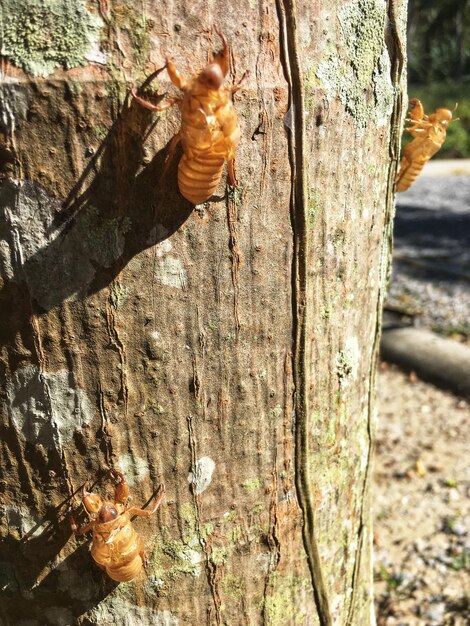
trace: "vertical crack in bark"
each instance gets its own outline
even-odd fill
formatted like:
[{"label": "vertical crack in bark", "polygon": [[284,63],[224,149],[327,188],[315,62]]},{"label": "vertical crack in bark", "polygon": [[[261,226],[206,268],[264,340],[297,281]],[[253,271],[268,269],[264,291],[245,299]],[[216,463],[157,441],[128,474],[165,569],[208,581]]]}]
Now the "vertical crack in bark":
[{"label": "vertical crack in bark", "polygon": [[[276,570],[281,558],[281,543],[278,536],[279,517],[278,516],[278,475],[277,466],[278,462],[277,441],[277,436],[275,436],[275,452],[273,461],[272,478],[272,484],[271,499],[269,509],[269,529],[267,533],[267,540],[270,557],[274,554],[274,559],[270,559],[268,572],[265,581],[263,597],[266,599],[268,595],[268,591],[272,586],[272,575]],[[269,624],[266,608],[266,602],[263,602],[262,617],[263,621],[263,625]]]},{"label": "vertical crack in bark", "polygon": [[305,155],[304,150],[305,124],[302,79],[298,49],[295,0],[276,0],[280,20],[282,59],[284,70],[289,87],[289,110],[291,130],[289,134],[289,156],[291,163],[292,180],[291,201],[291,217],[293,222],[294,240],[293,279],[293,340],[294,346],[293,365],[295,388],[294,406],[295,410],[295,454],[296,488],[300,506],[303,513],[303,541],[311,576],[314,598],[321,626],[331,626],[332,622],[315,533],[315,518],[309,471],[309,463],[310,453],[308,439],[307,416],[306,344],[306,307],[308,246],[306,216],[307,196],[307,183],[305,169]]},{"label": "vertical crack in bark", "polygon": [[227,217],[230,237],[229,238],[229,246],[231,253],[232,277],[232,281],[234,292],[234,311],[235,329],[237,338],[240,329],[239,312],[238,306],[239,304],[239,271],[241,260],[238,244],[238,205],[242,198],[242,189],[235,189],[229,192],[227,206]]},{"label": "vertical crack in bark", "polygon": [[355,611],[361,565],[361,560],[364,538],[364,531],[368,525],[365,516],[370,514],[364,508],[371,478],[372,462],[375,446],[375,437],[372,424],[373,407],[375,399],[376,370],[381,334],[383,301],[390,273],[393,243],[393,226],[395,189],[395,182],[403,124],[403,95],[400,87],[406,54],[400,35],[396,14],[396,5],[398,0],[388,0],[385,39],[391,63],[391,80],[396,92],[394,105],[390,120],[389,160],[383,230],[381,239],[382,245],[380,264],[380,272],[381,280],[377,296],[376,311],[376,322],[371,356],[368,398],[368,422],[367,427],[369,442],[368,455],[362,492],[362,502],[359,527],[357,533],[358,537],[356,555],[351,586],[352,591],[346,626],[353,626],[355,621]]},{"label": "vertical crack in bark", "polygon": [[104,393],[100,382],[98,387],[99,395],[99,408],[101,419],[101,429],[99,431],[103,441],[104,452],[107,465],[110,469],[114,469],[115,465],[114,460],[114,454],[113,450],[112,437],[109,431],[109,420],[106,411]]},{"label": "vertical crack in bark", "polygon": [[[206,393],[204,384],[205,376],[206,337],[202,320],[199,306],[196,306],[197,332],[197,343],[199,347],[199,350],[194,349],[192,360],[193,364],[193,374],[194,396],[196,400],[198,400],[201,409],[203,420],[207,419],[206,409],[207,407]],[[194,345],[196,346],[196,340]]]},{"label": "vertical crack in bark", "polygon": [[126,352],[125,347],[120,338],[116,325],[116,320],[111,299],[112,295],[112,285],[110,288],[110,296],[108,299],[106,306],[106,317],[108,334],[111,345],[115,348],[119,355],[120,363],[120,378],[121,388],[119,394],[119,398],[123,403],[125,416],[127,416],[128,410],[128,400],[129,393],[127,383],[127,373]]}]

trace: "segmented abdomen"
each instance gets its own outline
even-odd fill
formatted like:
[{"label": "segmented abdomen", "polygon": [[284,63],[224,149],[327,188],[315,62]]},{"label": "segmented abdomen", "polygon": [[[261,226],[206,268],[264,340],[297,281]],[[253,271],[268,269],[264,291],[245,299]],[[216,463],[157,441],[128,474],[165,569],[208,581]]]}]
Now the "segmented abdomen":
[{"label": "segmented abdomen", "polygon": [[420,159],[409,162],[406,158],[403,158],[400,164],[400,169],[397,176],[396,187],[396,192],[402,192],[407,190],[413,183],[419,175],[424,166],[429,159]]},{"label": "segmented abdomen", "polygon": [[140,554],[135,556],[132,560],[126,563],[122,563],[112,566],[106,566],[106,572],[110,578],[119,582],[127,582],[132,580],[138,576],[143,566],[143,562]]},{"label": "segmented abdomen", "polygon": [[199,154],[189,158],[185,153],[181,158],[178,169],[178,181],[180,192],[187,200],[196,205],[204,202],[210,198],[214,193],[220,180],[224,164],[225,158],[212,154]]},{"label": "segmented abdomen", "polygon": [[93,559],[103,568],[112,579],[121,582],[127,582],[137,577],[143,566],[142,556],[144,552],[144,546],[141,538],[134,529],[126,512],[115,519],[95,526],[91,551]]}]

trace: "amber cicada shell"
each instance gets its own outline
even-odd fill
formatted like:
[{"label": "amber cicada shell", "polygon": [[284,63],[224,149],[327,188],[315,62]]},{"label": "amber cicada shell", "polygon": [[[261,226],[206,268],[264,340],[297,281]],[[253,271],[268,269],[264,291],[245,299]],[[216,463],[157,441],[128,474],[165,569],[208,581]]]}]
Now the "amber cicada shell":
[{"label": "amber cicada shell", "polygon": [[193,204],[201,204],[213,195],[219,183],[225,161],[227,161],[229,182],[233,187],[237,184],[234,168],[234,160],[241,133],[236,112],[232,102],[232,94],[238,90],[241,82],[234,86],[224,86],[223,81],[229,70],[229,49],[225,37],[216,29],[223,43],[222,51],[212,56],[211,62],[198,74],[187,79],[177,70],[171,59],[167,59],[165,67],[173,84],[183,92],[182,97],[169,98],[156,106],[141,98],[132,89],[131,94],[139,104],[153,111],[161,111],[177,103],[181,112],[181,126],[179,132],[172,139],[166,166],[166,170],[178,143],[182,144],[183,154],[178,167],[178,183],[181,194]]},{"label": "amber cicada shell", "polygon": [[134,528],[131,520],[132,516],[148,517],[154,514],[160,505],[165,493],[164,486],[160,484],[153,509],[145,510],[134,507],[126,508],[129,491],[128,485],[122,473],[112,470],[116,481],[114,500],[103,500],[98,494],[88,491],[89,483],[85,483],[82,489],[82,503],[91,521],[79,529],[73,517],[71,517],[71,524],[74,534],[79,535],[89,532],[93,532],[91,555],[100,568],[104,570],[114,580],[121,582],[126,582],[134,579],[139,575],[146,561],[145,551],[143,541]]},{"label": "amber cicada shell", "polygon": [[452,119],[452,113],[449,109],[439,108],[432,114],[428,116],[424,114],[424,109],[419,99],[413,99],[409,102],[412,107],[406,120],[410,125],[404,130],[412,135],[413,140],[405,146],[396,181],[396,192],[406,191],[412,185],[429,159],[437,153],[445,141],[448,126]]}]

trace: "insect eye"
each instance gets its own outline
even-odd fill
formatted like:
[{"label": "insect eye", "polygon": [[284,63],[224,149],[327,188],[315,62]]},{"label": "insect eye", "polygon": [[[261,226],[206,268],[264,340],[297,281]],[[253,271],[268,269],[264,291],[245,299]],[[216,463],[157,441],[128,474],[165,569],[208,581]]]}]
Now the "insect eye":
[{"label": "insect eye", "polygon": [[223,74],[221,69],[219,65],[214,63],[207,66],[201,73],[200,78],[207,86],[211,88],[218,89],[221,85],[223,81]]},{"label": "insect eye", "polygon": [[118,516],[118,512],[115,507],[110,504],[104,504],[100,510],[98,516],[98,522],[102,523],[110,521],[114,519]]},{"label": "insect eye", "polygon": [[448,124],[452,119],[452,113],[450,110],[446,109],[437,109],[436,111],[436,115],[439,121],[444,124]]}]

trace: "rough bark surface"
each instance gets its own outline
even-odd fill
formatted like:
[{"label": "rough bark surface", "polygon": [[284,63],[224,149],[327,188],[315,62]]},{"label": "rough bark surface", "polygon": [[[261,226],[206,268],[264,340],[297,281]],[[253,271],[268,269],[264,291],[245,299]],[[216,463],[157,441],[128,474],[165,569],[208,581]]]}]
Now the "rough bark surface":
[{"label": "rough bark surface", "polygon": [[[1,624],[154,624],[158,625],[235,624],[373,624],[368,481],[373,438],[373,387],[382,298],[388,268],[393,185],[401,118],[400,87],[405,4],[394,0],[314,1],[172,2],[5,0],[2,27],[0,242],[1,495],[0,608]],[[176,159],[165,178],[160,178],[168,142],[179,126],[178,110],[156,116],[125,100],[126,89],[171,57],[185,74],[199,70],[219,41],[211,25],[216,24],[231,42],[231,79],[235,82],[247,68],[251,74],[234,98],[243,133],[236,162],[240,187],[225,193],[225,173],[217,197],[195,210],[177,191]],[[96,489],[106,489],[106,472],[114,466],[125,473],[131,485],[134,506],[144,504],[162,481],[168,496],[155,518],[135,521],[148,549],[147,574],[134,582],[116,585],[92,563],[88,540],[71,538],[67,513],[85,479],[97,480]],[[173,90],[164,72],[155,84],[159,94]]]}]

